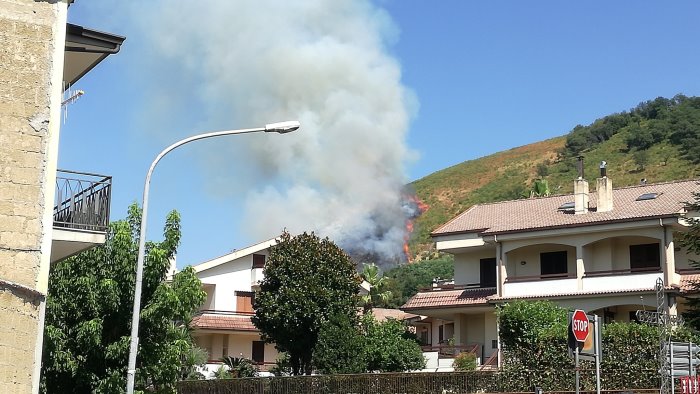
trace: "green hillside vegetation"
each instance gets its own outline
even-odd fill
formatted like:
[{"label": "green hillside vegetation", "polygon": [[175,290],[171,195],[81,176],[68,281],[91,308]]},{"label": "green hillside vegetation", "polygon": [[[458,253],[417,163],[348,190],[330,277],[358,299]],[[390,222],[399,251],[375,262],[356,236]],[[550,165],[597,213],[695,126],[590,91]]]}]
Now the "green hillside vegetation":
[{"label": "green hillside vegetation", "polygon": [[415,230],[409,245],[412,256],[422,260],[433,253],[428,253],[433,246],[429,234],[438,227],[475,204],[531,197],[537,180],[545,179],[551,194],[573,193],[573,181],[576,177],[576,157],[583,154],[585,177],[590,181],[599,175],[598,166],[603,159],[608,162],[608,174],[616,188],[638,184],[643,177],[650,183],[693,178],[700,175],[700,97],[687,97],[678,95],[670,99],[661,98],[641,103],[631,110],[606,116],[586,126],[577,125],[567,135],[493,154],[479,159],[471,160],[437,172],[416,181],[411,184],[419,198],[431,207],[415,223]]}]

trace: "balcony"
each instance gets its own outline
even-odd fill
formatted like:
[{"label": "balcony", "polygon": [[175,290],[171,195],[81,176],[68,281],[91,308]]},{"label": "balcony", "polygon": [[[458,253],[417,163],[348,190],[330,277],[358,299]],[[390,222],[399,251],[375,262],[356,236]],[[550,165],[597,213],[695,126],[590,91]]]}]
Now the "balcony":
[{"label": "balcony", "polygon": [[109,227],[109,218],[111,195],[112,178],[108,176],[62,170],[57,170],[56,185],[54,202],[51,262],[56,262],[105,242],[107,231]]}]

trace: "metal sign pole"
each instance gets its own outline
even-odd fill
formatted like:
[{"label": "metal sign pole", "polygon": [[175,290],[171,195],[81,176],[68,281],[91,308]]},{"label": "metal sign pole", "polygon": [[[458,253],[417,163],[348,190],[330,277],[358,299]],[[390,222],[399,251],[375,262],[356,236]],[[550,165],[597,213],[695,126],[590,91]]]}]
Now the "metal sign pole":
[{"label": "metal sign pole", "polygon": [[599,345],[600,335],[601,335],[599,331],[600,327],[600,318],[596,315],[594,315],[595,326],[594,327],[594,340],[595,354],[596,376],[596,393],[599,394],[601,393],[600,375],[600,362],[601,354],[602,350]]},{"label": "metal sign pole", "polygon": [[575,394],[580,394],[580,382],[579,361],[579,349],[578,342],[576,343],[575,356]]},{"label": "metal sign pole", "polygon": [[670,372],[671,394],[675,394],[675,384],[674,380],[675,375],[674,372],[674,366],[673,359],[674,355],[673,346],[672,342],[669,341],[670,355]]}]

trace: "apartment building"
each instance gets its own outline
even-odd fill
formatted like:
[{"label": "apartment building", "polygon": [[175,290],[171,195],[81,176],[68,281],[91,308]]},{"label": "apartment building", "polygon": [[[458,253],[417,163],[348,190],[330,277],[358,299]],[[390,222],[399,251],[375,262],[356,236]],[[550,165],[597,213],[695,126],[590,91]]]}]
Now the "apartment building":
[{"label": "apartment building", "polygon": [[607,321],[629,321],[635,319],[637,309],[656,310],[655,286],[658,279],[663,279],[671,315],[682,313],[685,307],[680,296],[691,290],[691,284],[700,277],[689,261],[700,259],[677,245],[678,235],[688,228],[683,215],[697,215],[697,212],[685,212],[684,203],[693,200],[692,192],[700,192],[700,181],[694,180],[660,183],[613,189],[611,179],[602,171],[594,192],[589,192],[588,182],[581,177],[575,181],[574,194],[476,205],[432,232],[438,250],[454,255],[454,282],[435,283],[433,288],[418,293],[401,308],[407,312],[429,316],[417,325],[432,346],[440,348],[447,342],[475,352],[482,364],[497,365],[499,344],[495,305],[513,300],[550,300],[563,307],[580,309],[600,315]]},{"label": "apartment building", "polygon": [[41,361],[45,303],[51,263],[103,242],[109,217],[110,177],[68,171],[58,172],[57,165],[62,96],[63,91],[110,54],[118,52],[124,38],[68,24],[67,13],[71,1],[0,0],[0,156],[0,322],[0,391],[16,393],[38,392]]}]

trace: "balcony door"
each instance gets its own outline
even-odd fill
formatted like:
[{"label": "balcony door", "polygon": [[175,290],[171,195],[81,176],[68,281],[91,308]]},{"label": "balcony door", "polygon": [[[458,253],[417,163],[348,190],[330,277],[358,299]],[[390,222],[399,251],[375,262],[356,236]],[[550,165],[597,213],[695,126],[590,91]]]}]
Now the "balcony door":
[{"label": "balcony door", "polygon": [[252,360],[254,363],[258,363],[260,364],[264,363],[264,342],[262,341],[253,341],[252,344]]},{"label": "balcony door", "polygon": [[652,243],[654,244],[629,245],[630,255],[630,268],[632,272],[647,271],[654,271],[660,269],[660,248],[658,243]]},{"label": "balcony door", "polygon": [[496,258],[487,258],[480,260],[480,287],[496,287]]}]

